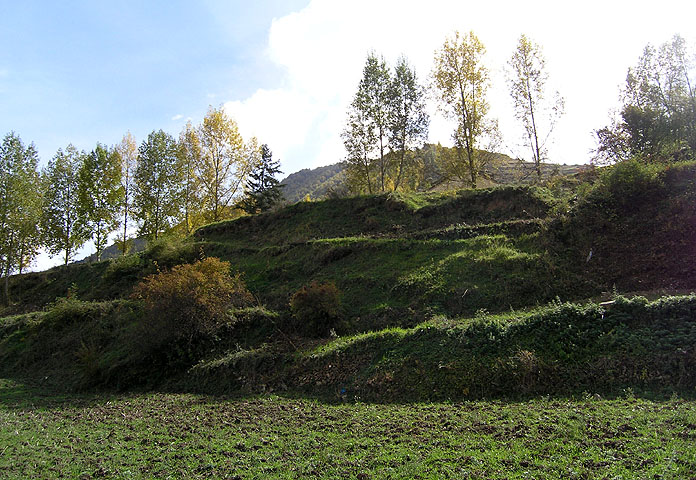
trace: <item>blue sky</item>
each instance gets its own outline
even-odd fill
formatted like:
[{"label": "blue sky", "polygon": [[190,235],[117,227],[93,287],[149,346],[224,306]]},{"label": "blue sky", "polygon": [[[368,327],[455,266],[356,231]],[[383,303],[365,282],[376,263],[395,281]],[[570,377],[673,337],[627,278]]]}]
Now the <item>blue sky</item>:
[{"label": "blue sky", "polygon": [[[696,2],[661,0],[559,2],[547,0],[469,2],[461,0],[291,0],[229,1],[216,0],[64,1],[0,0],[0,136],[14,130],[26,143],[34,142],[44,163],[69,143],[88,151],[98,143],[114,146],[128,130],[141,142],[151,131],[161,129],[177,137],[188,119],[199,125],[209,106],[223,106],[238,123],[244,137],[256,136],[261,143],[268,143],[285,174],[340,161],[345,155],[340,135],[368,53],[374,50],[392,64],[405,54],[423,84],[427,84],[434,53],[452,32],[473,30],[488,50],[483,60],[490,72],[490,115],[498,119],[504,139],[502,153],[527,158],[520,125],[515,120],[505,79],[505,66],[522,32],[541,46],[546,58],[550,89],[557,89],[565,99],[565,111],[548,144],[550,162],[572,164],[588,162],[595,144],[594,130],[609,124],[611,112],[619,106],[619,94],[629,67],[635,65],[646,44],[660,45],[679,33],[686,38],[692,52],[696,52]],[[450,145],[453,125],[429,102],[431,120],[429,142]],[[50,264],[42,258],[39,269]]]},{"label": "blue sky", "polygon": [[[453,30],[474,30],[487,48],[486,63],[491,72],[490,113],[498,119],[505,138],[504,153],[524,157],[519,126],[513,118],[503,70],[521,32],[543,46],[552,85],[566,98],[566,113],[558,125],[549,148],[550,160],[559,163],[586,163],[594,146],[593,130],[608,124],[628,67],[635,64],[646,43],[661,44],[679,32],[694,46],[693,25],[696,9],[690,2],[666,0],[659,3],[643,0],[610,2],[594,0],[571,4],[546,0],[469,2],[457,0],[376,0],[154,1],[0,1],[0,135],[15,130],[26,143],[34,142],[44,163],[69,142],[88,151],[98,143],[116,144],[127,130],[139,141],[158,128],[177,136],[188,118],[198,125],[210,105],[223,106],[238,122],[242,133],[269,144],[285,173],[340,161],[344,154],[340,133],[344,126],[346,109],[357,86],[367,52],[373,50],[393,63],[402,53],[414,65],[423,84],[427,82],[434,52]],[[449,143],[452,127],[431,104],[430,142]]]},{"label": "blue sky", "polygon": [[141,141],[151,130],[161,128],[176,134],[187,117],[199,122],[210,104],[217,105],[229,100],[249,97],[257,88],[273,88],[280,84],[283,71],[264,56],[268,32],[272,19],[300,9],[308,1],[278,0],[265,2],[119,1],[52,2],[2,1],[0,19],[0,132],[16,131],[25,142],[35,141],[42,159],[47,160],[60,148],[71,142],[80,148],[91,149],[97,141],[113,145],[128,129]]}]

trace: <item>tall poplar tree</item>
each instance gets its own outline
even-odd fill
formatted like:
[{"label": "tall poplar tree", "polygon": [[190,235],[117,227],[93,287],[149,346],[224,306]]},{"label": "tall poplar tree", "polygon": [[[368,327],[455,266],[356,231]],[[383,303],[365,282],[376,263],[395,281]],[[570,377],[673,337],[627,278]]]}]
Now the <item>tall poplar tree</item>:
[{"label": "tall poplar tree", "polygon": [[404,172],[407,168],[407,155],[409,150],[422,147],[428,136],[429,117],[425,109],[424,90],[418,83],[415,70],[410,67],[405,57],[401,57],[397,62],[390,87],[389,102],[389,142],[390,150],[396,155],[397,159],[395,166],[396,172],[394,182],[394,190],[396,191],[402,183]]},{"label": "tall poplar tree", "polygon": [[215,109],[211,107],[208,111],[199,130],[199,136],[201,148],[201,161],[197,169],[197,176],[201,184],[205,204],[213,221],[221,220],[226,214],[227,208],[232,204],[233,200],[243,192],[243,187],[252,165],[246,152],[243,139],[238,129],[237,123],[226,114],[223,108]]},{"label": "tall poplar tree", "polygon": [[123,192],[121,210],[121,225],[122,233],[119,241],[122,255],[125,255],[128,251],[128,229],[131,218],[130,214],[133,208],[134,184],[134,174],[137,163],[138,148],[135,140],[131,133],[127,132],[124,136],[119,144],[115,147],[120,159],[121,181],[121,187]]},{"label": "tall poplar tree", "polygon": [[163,233],[172,227],[174,221],[179,217],[182,197],[182,181],[184,177],[180,161],[181,157],[177,141],[170,135],[160,130],[149,134],[146,140],[140,145],[137,165],[134,179],[137,187],[134,197],[134,214],[140,225],[140,233],[147,236],[151,240],[155,240]]},{"label": "tall poplar tree", "polygon": [[183,171],[182,212],[182,218],[187,235],[198,225],[197,219],[200,219],[202,207],[201,189],[201,185],[196,173],[196,168],[201,165],[202,159],[202,148],[199,135],[197,131],[189,121],[181,132],[179,138],[179,153],[181,158],[180,163]]},{"label": "tall poplar tree", "polygon": [[86,226],[90,237],[94,243],[97,261],[100,261],[104,249],[107,245],[108,237],[118,226],[118,213],[122,204],[123,190],[121,183],[121,160],[117,149],[110,149],[98,143],[96,148],[86,156],[79,172],[79,189],[80,215],[84,216]]},{"label": "tall poplar tree", "polygon": [[4,287],[3,304],[9,304],[9,276],[15,272],[19,272],[35,258],[41,245],[40,226],[42,203],[42,196],[40,176],[38,170],[38,155],[33,144],[25,147],[18,135],[12,132],[4,137],[0,150],[0,274],[4,279]]},{"label": "tall poplar tree", "polygon": [[[432,73],[434,89],[442,110],[447,117],[456,121],[456,127],[453,134],[453,138],[459,162],[465,165],[468,173],[468,180],[472,187],[476,188],[478,176],[490,157],[480,153],[479,144],[482,137],[494,131],[494,125],[486,120],[489,107],[486,97],[489,81],[488,71],[481,61],[486,49],[473,32],[461,37],[458,31],[453,36],[446,39],[441,49],[436,52],[434,69]],[[457,170],[454,174],[465,180]]]},{"label": "tall poplar tree", "polygon": [[517,47],[509,61],[508,82],[513,103],[516,117],[522,124],[526,133],[527,145],[530,149],[538,180],[541,180],[541,164],[546,158],[546,143],[558,119],[563,112],[564,102],[557,91],[552,99],[547,97],[546,86],[548,75],[545,68],[545,60],[539,46],[528,39],[525,35],[520,35]]},{"label": "tall poplar tree", "polygon": [[356,96],[352,102],[348,111],[347,125],[341,135],[347,154],[343,163],[346,169],[348,183],[351,191],[373,193],[372,156],[374,144],[376,137],[370,125],[368,113],[362,108]]},{"label": "tall poplar tree", "polygon": [[[389,160],[387,154],[389,134],[391,103],[391,78],[388,66],[383,58],[378,58],[374,52],[368,55],[363,71],[363,76],[360,82],[349,113],[349,121],[343,136],[349,156],[348,162],[364,163],[368,157],[375,166],[375,190],[385,192],[389,166]],[[368,178],[367,184],[370,194],[373,189]]]},{"label": "tall poplar tree", "polygon": [[71,143],[65,150],[59,149],[44,171],[43,175],[45,186],[45,199],[42,225],[45,245],[49,254],[54,255],[64,251],[64,263],[66,266],[88,239],[88,235],[84,216],[80,214],[79,183],[79,173],[85,158],[85,153],[77,150]]}]

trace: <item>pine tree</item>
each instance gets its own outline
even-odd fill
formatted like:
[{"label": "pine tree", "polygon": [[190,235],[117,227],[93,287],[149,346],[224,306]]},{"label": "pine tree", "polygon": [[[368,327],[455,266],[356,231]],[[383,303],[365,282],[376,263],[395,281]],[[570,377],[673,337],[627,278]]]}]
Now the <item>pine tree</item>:
[{"label": "pine tree", "polygon": [[282,186],[274,176],[281,173],[280,169],[279,160],[272,160],[272,153],[267,144],[261,145],[261,160],[258,165],[253,168],[246,184],[246,192],[245,197],[239,205],[246,212],[250,214],[254,214],[267,211],[282,200]]}]

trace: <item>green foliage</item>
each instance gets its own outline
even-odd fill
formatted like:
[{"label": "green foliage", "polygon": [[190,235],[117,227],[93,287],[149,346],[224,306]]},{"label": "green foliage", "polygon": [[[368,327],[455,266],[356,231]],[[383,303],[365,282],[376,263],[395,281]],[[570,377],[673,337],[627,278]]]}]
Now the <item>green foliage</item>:
[{"label": "green foliage", "polygon": [[133,200],[134,206],[134,217],[140,224],[140,233],[146,236],[151,240],[156,240],[163,233],[173,226],[174,221],[178,219],[183,202],[182,183],[185,177],[179,149],[175,139],[170,135],[160,130],[149,134],[147,139],[140,145],[134,177],[136,188]]},{"label": "green foliage", "polygon": [[121,159],[118,151],[109,149],[98,143],[96,148],[86,156],[79,171],[79,215],[83,217],[89,233],[95,245],[97,261],[101,260],[101,253],[107,245],[109,235],[118,225],[117,217],[124,193],[121,184]]},{"label": "green foliage", "polygon": [[194,128],[189,120],[180,134],[179,141],[179,145],[180,163],[182,168],[183,176],[182,203],[183,201],[183,229],[186,235],[190,234],[195,227],[200,226],[204,216],[202,195],[201,188],[201,181],[196,174],[196,167],[202,163],[202,147],[198,130]]},{"label": "green foliage", "polygon": [[157,240],[149,242],[145,251],[141,254],[145,260],[154,264],[159,268],[171,268],[177,265],[187,263],[191,263],[201,259],[201,252],[199,247],[194,243],[187,239],[172,235],[160,236]]},{"label": "green foliage", "polygon": [[695,69],[692,52],[689,52],[684,38],[676,34],[671,40],[657,48],[647,44],[636,66],[628,70],[623,98],[624,104],[619,119],[609,126],[597,131],[599,143],[595,160],[599,163],[610,163],[624,160],[636,156],[641,156],[651,162],[673,158],[692,157],[696,149],[696,92],[693,88]]},{"label": "green foliage", "polygon": [[45,201],[42,220],[43,237],[49,253],[54,254],[64,252],[65,266],[72,260],[76,252],[85,242],[88,238],[88,232],[86,226],[86,219],[80,210],[79,185],[79,172],[86,156],[85,152],[80,152],[72,145],[68,145],[64,153],[61,148],[49,163],[47,168],[43,173],[45,188]]},{"label": "green foliage", "polygon": [[4,290],[1,301],[6,305],[10,302],[8,284],[10,274],[24,269],[36,256],[41,243],[40,224],[43,198],[38,168],[38,155],[33,144],[25,147],[19,136],[12,132],[4,136],[0,150],[0,276],[4,278]]},{"label": "green foliage", "polygon": [[246,186],[245,196],[240,203],[240,207],[248,214],[254,214],[267,211],[282,201],[282,186],[275,176],[280,173],[280,165],[278,160],[273,160],[272,153],[267,145],[263,144],[260,150],[261,161],[251,169]]},{"label": "green foliage", "polygon": [[427,137],[428,116],[425,112],[424,89],[417,83],[415,71],[404,57],[398,59],[393,76],[384,59],[369,53],[363,71],[363,76],[348,111],[348,116],[342,136],[347,154],[344,164],[348,188],[355,193],[374,193],[396,190],[405,184],[406,176],[414,173],[416,160],[409,150],[419,147]]},{"label": "green foliage", "polygon": [[664,169],[658,165],[647,164],[633,159],[622,162],[603,171],[596,188],[595,195],[608,195],[613,203],[621,207],[636,207],[645,201],[653,197],[665,187],[662,175]]},{"label": "green foliage", "polygon": [[155,350],[175,344],[183,344],[186,349],[194,348],[196,342],[214,335],[227,320],[227,310],[233,306],[240,307],[248,305],[253,301],[253,297],[247,289],[239,274],[231,275],[229,262],[223,262],[216,258],[207,258],[194,263],[175,266],[171,270],[148,276],[136,286],[131,296],[143,302],[145,314],[140,329],[140,342],[144,350]]},{"label": "green foliage", "polygon": [[142,255],[138,254],[127,254],[109,260],[108,265],[105,270],[103,276],[104,281],[109,282],[121,282],[125,279],[131,279],[138,278],[146,268],[146,262]]},{"label": "green foliage", "polygon": [[334,283],[321,283],[314,281],[304,286],[293,294],[290,300],[290,308],[300,331],[309,336],[327,336],[332,329],[337,327],[341,318],[340,305],[340,292]]}]

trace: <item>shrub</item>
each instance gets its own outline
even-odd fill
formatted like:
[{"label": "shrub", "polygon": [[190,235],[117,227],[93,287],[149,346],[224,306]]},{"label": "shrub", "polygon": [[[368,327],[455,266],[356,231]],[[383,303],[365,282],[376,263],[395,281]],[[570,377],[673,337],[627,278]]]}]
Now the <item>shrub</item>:
[{"label": "shrub", "polygon": [[298,329],[303,333],[310,336],[327,336],[331,330],[337,326],[340,319],[340,296],[339,291],[334,283],[319,283],[314,281],[304,286],[293,294],[290,301],[291,311],[297,322]]},{"label": "shrub", "polygon": [[600,184],[600,188],[604,189],[619,206],[635,206],[636,202],[639,203],[648,199],[664,186],[659,174],[663,167],[653,164],[644,164],[635,159],[625,161],[617,164],[606,170],[601,177]]},{"label": "shrub", "polygon": [[161,267],[167,268],[186,263],[191,263],[201,258],[200,247],[191,242],[181,238],[173,236],[165,236],[150,242],[143,254],[144,259],[155,263]]},{"label": "shrub", "polygon": [[129,254],[124,256],[120,256],[114,259],[109,260],[108,266],[106,268],[103,275],[103,279],[107,281],[116,282],[122,279],[122,277],[127,277],[137,275],[143,270],[145,264],[141,256],[137,254]]},{"label": "shrub", "polygon": [[144,348],[151,348],[182,341],[190,351],[195,341],[211,337],[227,319],[227,312],[230,307],[242,307],[251,304],[253,298],[239,274],[230,275],[230,263],[212,257],[190,264],[179,265],[168,271],[148,276],[135,287],[132,297],[143,302],[145,320],[140,333],[147,344]]}]

